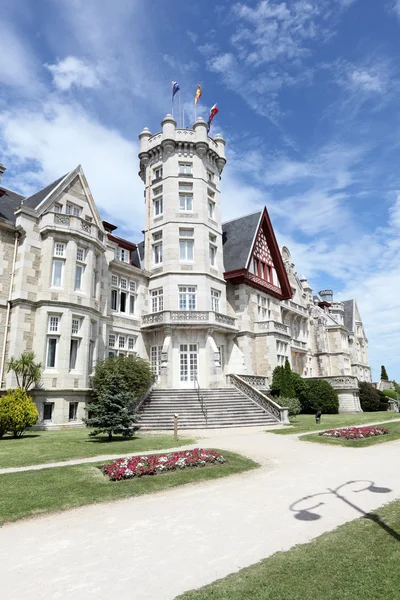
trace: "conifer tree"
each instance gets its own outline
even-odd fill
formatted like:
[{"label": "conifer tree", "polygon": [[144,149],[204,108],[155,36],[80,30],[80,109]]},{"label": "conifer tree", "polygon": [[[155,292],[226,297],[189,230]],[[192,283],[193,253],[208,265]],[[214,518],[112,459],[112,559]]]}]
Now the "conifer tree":
[{"label": "conifer tree", "polygon": [[110,442],[114,434],[130,438],[139,427],[134,425],[137,421],[137,417],[135,413],[135,406],[132,400],[132,394],[124,389],[124,379],[121,373],[116,372],[109,375],[108,384],[107,389],[101,392],[96,401],[90,404],[90,416],[84,420],[86,426],[96,428],[88,435],[95,436],[101,433],[107,433]]},{"label": "conifer tree", "polygon": [[295,390],[293,381],[292,376],[292,372],[290,364],[288,358],[286,358],[283,373],[282,383],[280,391],[280,396],[287,398],[293,398],[295,395]]},{"label": "conifer tree", "polygon": [[381,367],[381,375],[380,379],[383,380],[389,380],[386,370],[385,366],[383,364]]}]

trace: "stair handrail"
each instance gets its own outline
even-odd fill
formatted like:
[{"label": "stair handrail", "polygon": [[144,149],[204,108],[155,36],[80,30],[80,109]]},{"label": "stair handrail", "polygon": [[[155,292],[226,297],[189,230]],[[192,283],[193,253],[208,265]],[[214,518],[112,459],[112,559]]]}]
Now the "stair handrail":
[{"label": "stair handrail", "polygon": [[135,412],[138,413],[155,388],[156,386],[156,381],[154,377],[153,380],[150,386],[149,387],[140,398],[135,408]]},{"label": "stair handrail", "polygon": [[280,406],[268,396],[264,393],[261,392],[239,376],[235,374],[228,374],[228,382],[229,382],[240,391],[253,401],[283,424],[289,424],[288,408]]},{"label": "stair handrail", "polygon": [[194,386],[197,392],[197,398],[200,404],[201,410],[205,419],[205,422],[207,428],[208,426],[208,413],[206,403],[205,403],[203,395],[201,393],[201,389],[199,383],[197,373],[194,377]]}]

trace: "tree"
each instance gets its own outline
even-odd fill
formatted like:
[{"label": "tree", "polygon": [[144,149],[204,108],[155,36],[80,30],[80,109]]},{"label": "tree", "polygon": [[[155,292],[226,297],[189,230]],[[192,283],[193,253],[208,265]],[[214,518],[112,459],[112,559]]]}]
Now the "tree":
[{"label": "tree", "polygon": [[8,391],[4,396],[0,397],[0,438],[8,431],[13,434],[14,438],[21,437],[26,429],[36,424],[38,417],[38,411],[36,406],[31,397],[27,393],[25,389],[17,388],[17,389]]},{"label": "tree", "polygon": [[95,436],[101,433],[107,433],[110,442],[114,434],[125,437],[131,437],[138,428],[135,424],[137,420],[134,403],[132,401],[132,394],[126,391],[124,378],[121,373],[115,372],[109,376],[108,381],[107,390],[101,392],[96,401],[90,404],[90,417],[84,419],[86,426],[96,428],[88,435]]},{"label": "tree", "polygon": [[387,398],[384,393],[376,389],[371,383],[365,382],[359,382],[359,395],[361,407],[364,412],[373,412],[383,410],[387,410],[388,404]]},{"label": "tree", "polygon": [[131,356],[122,356],[115,356],[104,359],[96,364],[95,372],[91,382],[95,399],[105,395],[107,393],[115,374],[121,375],[121,391],[127,393],[133,404],[137,403],[142,395],[148,390],[153,380],[153,376],[148,362],[140,358]]},{"label": "tree", "polygon": [[307,406],[309,391],[307,380],[303,379],[298,373],[292,371],[292,380],[294,387],[295,393],[295,397],[299,400],[301,407],[301,412],[305,412]]},{"label": "tree", "polygon": [[309,414],[313,414],[320,410],[326,414],[337,414],[339,410],[339,403],[337,391],[332,387],[330,383],[322,379],[309,379],[307,382],[307,398],[302,411]]},{"label": "tree", "polygon": [[276,366],[273,371],[271,389],[271,395],[276,397],[280,395],[280,391],[282,386],[282,382],[284,377],[284,367],[282,366]]},{"label": "tree", "polygon": [[40,385],[42,372],[43,367],[41,363],[35,363],[35,356],[33,352],[25,352],[17,359],[11,358],[7,366],[8,372],[14,371],[17,381],[18,387],[27,391],[32,387],[37,387]]},{"label": "tree", "polygon": [[380,379],[383,380],[388,381],[389,379],[387,374],[386,369],[384,365],[382,365],[381,368],[381,374]]},{"label": "tree", "polygon": [[92,381],[94,399],[89,408],[89,415],[84,421],[87,427],[92,427],[96,429],[89,435],[94,436],[100,433],[107,433],[110,441],[114,433],[129,437],[139,428],[135,424],[137,420],[135,410],[140,397],[148,390],[153,380],[153,378],[148,361],[135,357],[117,356],[119,357],[110,357],[97,363]]},{"label": "tree", "polygon": [[295,391],[292,378],[292,372],[290,364],[288,358],[286,358],[283,373],[283,377],[280,392],[280,396],[287,398],[293,398],[295,395]]}]

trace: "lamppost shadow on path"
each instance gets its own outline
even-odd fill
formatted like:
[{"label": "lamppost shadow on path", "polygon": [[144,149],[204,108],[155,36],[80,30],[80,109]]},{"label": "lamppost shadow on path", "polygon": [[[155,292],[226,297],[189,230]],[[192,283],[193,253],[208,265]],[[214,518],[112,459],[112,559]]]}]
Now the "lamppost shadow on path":
[{"label": "lamppost shadow on path", "polygon": [[313,504],[314,499],[323,496],[333,496],[339,499],[362,515],[365,518],[375,523],[400,543],[400,534],[387,525],[379,516],[373,513],[368,513],[345,497],[341,490],[346,486],[350,486],[358,488],[362,485],[367,483],[368,485],[359,489],[349,489],[347,493],[355,493],[368,492],[380,494],[390,493],[392,490],[388,488],[376,486],[373,481],[365,480],[347,481],[334,489],[327,488],[327,491],[303,497],[290,505],[290,510],[294,512],[294,518],[303,521],[316,521],[323,517],[319,513],[318,509],[327,503],[320,500]]}]

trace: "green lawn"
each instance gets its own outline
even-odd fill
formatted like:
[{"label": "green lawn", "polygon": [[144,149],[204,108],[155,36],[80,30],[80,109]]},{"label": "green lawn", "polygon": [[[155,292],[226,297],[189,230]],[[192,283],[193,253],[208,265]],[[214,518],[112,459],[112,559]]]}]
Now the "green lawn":
[{"label": "green lawn", "polygon": [[399,567],[400,547],[400,501],[396,501],[373,514],[344,525],[332,532],[323,535],[310,543],[297,546],[290,551],[277,553],[271,557],[203,588],[180,595],[179,600],[367,600],[398,600],[400,596],[400,571]]},{"label": "green lawn", "polygon": [[327,438],[314,434],[304,435],[299,438],[303,441],[308,441],[325,444],[338,445],[348,447],[364,447],[372,445],[385,443],[400,439],[400,422],[389,423],[384,426],[389,430],[389,434],[358,440],[349,440],[334,438]]},{"label": "green lawn", "polygon": [[63,461],[71,459],[90,457],[100,455],[147,451],[164,449],[194,443],[194,440],[181,438],[176,443],[171,435],[152,435],[139,433],[132,438],[125,439],[117,436],[114,441],[108,442],[107,436],[101,436],[97,438],[90,438],[88,434],[91,430],[84,428],[79,429],[51,431],[29,431],[24,437],[17,439],[8,437],[0,438],[0,468],[25,466],[44,463]]},{"label": "green lawn", "polygon": [[189,483],[215,479],[257,468],[259,465],[251,460],[236,454],[225,451],[220,451],[227,460],[225,464],[210,465],[205,467],[180,470],[167,473],[116,482],[109,481],[97,468],[100,464],[84,464],[13,473],[0,475],[0,523],[15,521],[33,515],[67,509],[84,505],[127,498],[168,489]]},{"label": "green lawn", "polygon": [[382,412],[375,412],[352,414],[342,414],[322,415],[320,426],[315,424],[315,416],[302,414],[298,415],[291,421],[291,425],[283,429],[271,430],[267,432],[282,435],[316,431],[323,429],[329,429],[354,425],[360,425],[382,421],[396,419],[400,419],[400,414],[383,410]]}]

